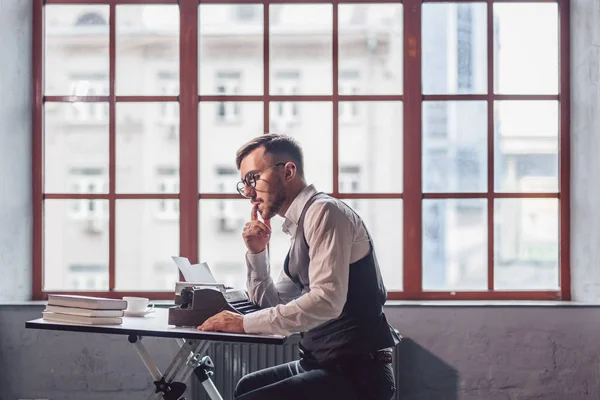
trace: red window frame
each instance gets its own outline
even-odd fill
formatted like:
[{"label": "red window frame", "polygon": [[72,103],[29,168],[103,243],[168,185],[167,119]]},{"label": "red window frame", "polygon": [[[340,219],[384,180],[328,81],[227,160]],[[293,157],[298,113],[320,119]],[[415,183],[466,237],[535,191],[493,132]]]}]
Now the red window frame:
[{"label": "red window frame", "polygon": [[[345,3],[366,3],[364,0],[87,0],[33,0],[33,34],[32,69],[33,91],[32,124],[33,262],[32,297],[36,300],[48,299],[43,287],[43,207],[45,199],[105,199],[109,201],[109,292],[77,292],[77,294],[117,297],[135,295],[167,300],[173,299],[173,292],[115,291],[115,200],[120,199],[180,199],[180,253],[197,263],[199,253],[198,199],[238,198],[237,194],[199,193],[198,171],[198,108],[201,101],[261,101],[264,105],[264,132],[269,131],[269,102],[274,101],[333,101],[333,196],[344,198],[377,199],[403,199],[403,273],[404,291],[388,293],[390,300],[570,300],[570,162],[569,19],[569,0],[436,0],[437,3],[487,3],[488,74],[488,95],[423,95],[421,88],[421,16],[423,4],[432,0],[377,0],[377,3],[404,3],[404,95],[374,95],[346,96],[338,94],[338,5]],[[559,198],[559,255],[560,289],[555,291],[494,291],[493,227],[494,200],[501,198]],[[487,199],[488,249],[488,290],[474,292],[422,291],[422,226],[421,215],[423,199],[455,199],[474,198]],[[198,4],[219,4],[234,3],[264,4],[264,81],[263,96],[198,96]],[[559,193],[494,193],[493,109],[495,100],[557,100],[559,104]],[[43,192],[43,114],[45,101],[58,102],[93,101],[109,102],[109,194],[53,194]],[[488,106],[488,176],[487,191],[482,193],[422,193],[422,103],[427,100],[446,101],[475,100],[486,101]],[[109,49],[109,95],[88,97],[58,96],[45,96],[43,91],[44,27],[44,8],[45,4],[108,4],[110,8]],[[508,3],[559,3],[559,95],[494,95],[493,40],[493,4]],[[338,109],[335,105],[340,101],[403,101],[404,108],[403,169],[403,193],[371,193],[341,194],[338,190]],[[115,110],[117,102],[154,102],[180,102],[180,194],[117,194],[115,190]],[[180,4],[180,96],[115,96],[115,82],[116,6],[123,4]],[[333,5],[333,79],[332,96],[276,96],[269,93],[269,4],[320,3]]]}]

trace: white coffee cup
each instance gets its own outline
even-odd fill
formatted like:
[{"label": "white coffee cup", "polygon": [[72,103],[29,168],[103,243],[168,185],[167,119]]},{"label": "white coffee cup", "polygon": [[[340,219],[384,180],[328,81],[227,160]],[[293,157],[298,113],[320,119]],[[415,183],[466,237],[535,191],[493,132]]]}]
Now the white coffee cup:
[{"label": "white coffee cup", "polygon": [[127,307],[126,312],[144,312],[152,310],[154,306],[154,304],[149,305],[149,298],[133,297],[123,297],[123,300],[127,301]]}]

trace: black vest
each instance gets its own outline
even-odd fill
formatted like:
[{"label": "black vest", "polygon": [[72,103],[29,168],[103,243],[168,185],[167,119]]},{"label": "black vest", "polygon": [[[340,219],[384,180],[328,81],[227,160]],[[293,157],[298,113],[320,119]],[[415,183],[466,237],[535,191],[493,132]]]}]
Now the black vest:
[{"label": "black vest", "polygon": [[[321,363],[325,363],[353,356],[366,354],[377,350],[394,346],[400,342],[399,337],[387,322],[383,309],[387,294],[377,261],[371,236],[368,232],[370,243],[370,251],[366,256],[350,265],[347,299],[340,316],[302,334],[300,346],[304,357]],[[308,201],[304,207],[299,219],[294,242],[285,260],[284,269],[287,276],[304,292],[310,291],[309,272],[309,246],[305,238],[303,225],[306,211],[317,199],[324,198],[333,199],[324,193],[316,193]],[[343,207],[351,210],[346,204],[342,203]]]}]

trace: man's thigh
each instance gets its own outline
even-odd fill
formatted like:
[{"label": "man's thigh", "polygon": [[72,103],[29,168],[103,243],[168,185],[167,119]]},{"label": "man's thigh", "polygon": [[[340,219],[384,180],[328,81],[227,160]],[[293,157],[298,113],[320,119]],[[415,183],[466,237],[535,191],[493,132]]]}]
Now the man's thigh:
[{"label": "man's thigh", "polygon": [[[315,369],[313,370],[293,374],[287,378],[278,380],[266,385],[258,386],[254,389],[243,394],[239,393],[239,397],[236,396],[236,400],[263,400],[274,399],[297,400],[334,400],[338,399],[343,400],[352,400],[357,399],[356,390],[350,380],[339,372],[334,370]],[[281,375],[286,373],[284,369],[279,369],[275,372]],[[291,372],[296,372],[294,367]],[[268,381],[263,378],[262,382]]]},{"label": "man's thigh", "polygon": [[239,396],[252,391],[272,384],[281,381],[298,374],[304,371],[297,360],[288,363],[260,370],[257,371],[244,376],[237,384],[234,393],[234,398],[238,398]]}]

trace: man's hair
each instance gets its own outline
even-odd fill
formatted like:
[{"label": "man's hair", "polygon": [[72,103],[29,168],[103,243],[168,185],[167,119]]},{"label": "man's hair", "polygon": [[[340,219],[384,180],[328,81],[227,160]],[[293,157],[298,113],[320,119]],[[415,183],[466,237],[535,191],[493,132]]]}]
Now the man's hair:
[{"label": "man's hair", "polygon": [[244,144],[236,153],[236,166],[239,171],[243,159],[251,152],[260,147],[264,147],[266,154],[272,154],[277,162],[287,161],[292,161],[296,166],[297,172],[301,177],[303,174],[303,154],[302,149],[296,140],[289,136],[281,134],[268,133],[257,137]]}]

